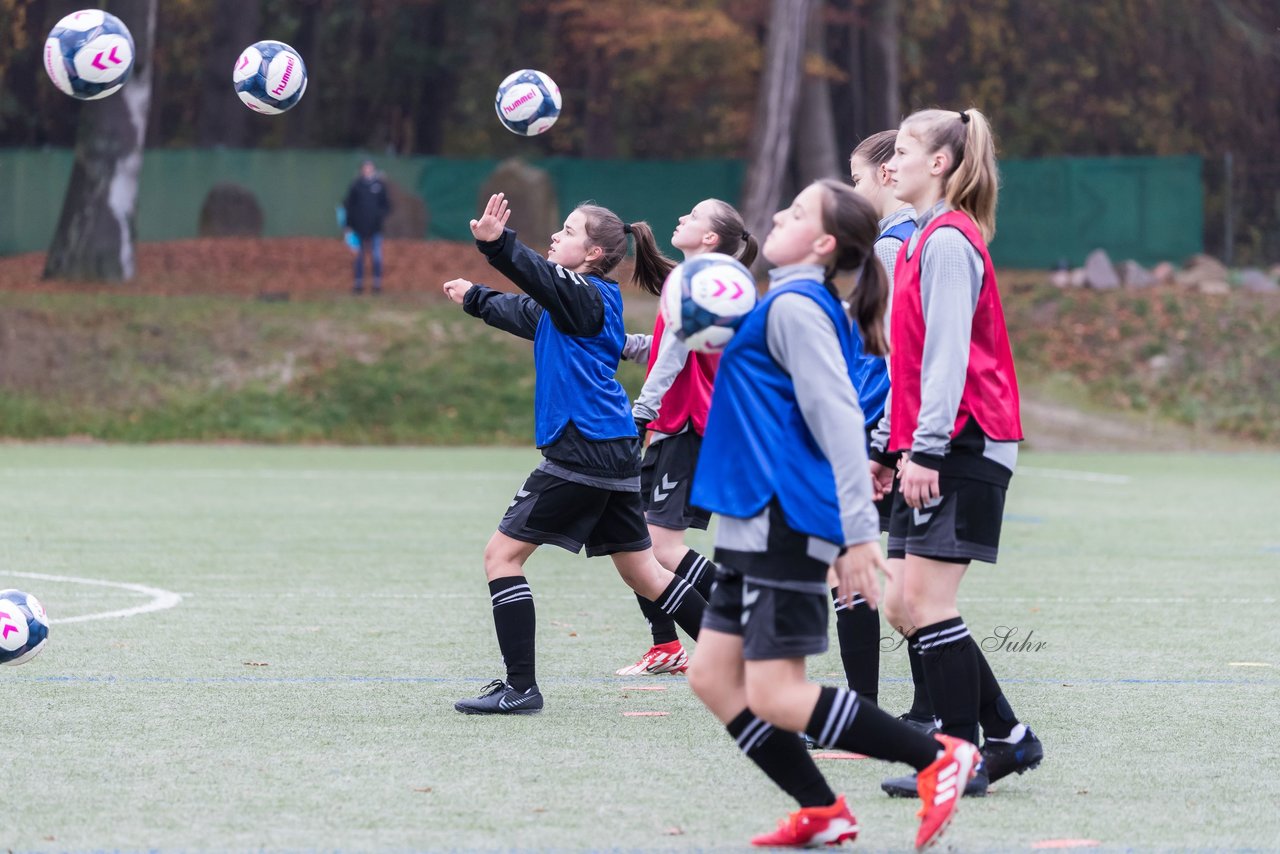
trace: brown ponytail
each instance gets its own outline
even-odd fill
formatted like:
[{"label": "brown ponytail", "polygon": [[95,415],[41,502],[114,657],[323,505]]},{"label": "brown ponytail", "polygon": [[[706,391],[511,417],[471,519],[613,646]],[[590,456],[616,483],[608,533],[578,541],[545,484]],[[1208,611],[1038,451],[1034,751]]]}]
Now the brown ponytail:
[{"label": "brown ponytail", "polygon": [[626,254],[628,233],[635,238],[637,259],[632,282],[651,294],[659,294],[668,273],[676,263],[659,252],[650,227],[644,222],[626,224],[611,210],[595,204],[583,203],[575,209],[583,213],[588,245],[602,249],[602,256],[588,271],[605,277],[618,265]]},{"label": "brown ponytail", "polygon": [[709,199],[712,204],[709,218],[711,232],[718,236],[717,251],[731,256],[749,268],[758,256],[759,244],[755,237],[747,232],[744,219],[734,207],[726,202],[716,199]]},{"label": "brown ponytail", "polygon": [[658,248],[651,227],[645,222],[631,223],[629,229],[635,244],[636,261],[632,279],[632,283],[649,293],[656,296],[660,294],[667,276],[674,267],[676,262],[662,254]]},{"label": "brown ponytail", "polygon": [[879,217],[869,202],[847,185],[833,179],[822,179],[816,182],[824,191],[822,217],[824,230],[836,239],[837,247],[833,261],[827,272],[829,280],[842,271],[859,271],[858,280],[849,299],[849,315],[857,323],[867,354],[879,356],[888,355],[888,347],[883,322],[889,296],[888,275],[872,251],[879,232]]}]

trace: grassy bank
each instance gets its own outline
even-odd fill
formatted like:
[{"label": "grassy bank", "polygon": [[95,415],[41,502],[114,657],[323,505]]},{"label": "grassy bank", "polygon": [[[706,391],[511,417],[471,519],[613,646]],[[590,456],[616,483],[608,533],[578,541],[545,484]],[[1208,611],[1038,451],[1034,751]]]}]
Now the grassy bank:
[{"label": "grassy bank", "polygon": [[[532,435],[533,374],[530,344],[485,327],[449,303],[400,303],[345,300],[271,303],[227,298],[0,293],[0,433],[12,439],[89,436],[112,441],[235,440],[268,442],[417,443],[526,443]],[[627,366],[623,376],[634,386],[642,379],[637,366]]]},{"label": "grassy bank", "polygon": [[[0,291],[0,436],[23,439],[84,436],[123,442],[207,440],[404,444],[528,443],[532,434],[533,373],[530,344],[485,327],[452,305],[420,297],[378,301],[342,298],[272,303],[237,297],[27,293]],[[1011,283],[1006,286],[1006,308],[1024,386],[1109,411],[1145,413],[1198,428],[1280,443],[1280,300],[1241,295],[1209,296],[1169,291],[1099,293]],[[630,328],[647,329],[652,321],[653,301],[632,299]],[[622,378],[634,394],[642,380],[642,368],[624,364]]]}]

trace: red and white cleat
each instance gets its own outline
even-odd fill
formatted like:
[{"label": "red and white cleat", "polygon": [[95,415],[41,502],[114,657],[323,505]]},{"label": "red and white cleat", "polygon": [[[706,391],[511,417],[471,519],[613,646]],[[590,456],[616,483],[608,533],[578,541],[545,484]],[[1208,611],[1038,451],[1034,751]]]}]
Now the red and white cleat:
[{"label": "red and white cleat", "polygon": [[678,640],[667,643],[653,646],[635,663],[617,670],[615,675],[624,676],[651,675],[684,673],[688,668],[688,655]]},{"label": "red and white cleat", "polygon": [[936,843],[951,822],[968,781],[973,777],[980,762],[980,754],[976,746],[966,741],[941,734],[934,735],[944,749],[936,761],[917,774],[917,791],[923,803],[917,815],[921,820],[916,840],[916,849],[921,852]]},{"label": "red and white cleat", "polygon": [[752,838],[752,844],[761,847],[817,847],[823,845],[833,846],[856,839],[859,829],[856,819],[848,809],[843,794],[833,804],[825,807],[809,807],[798,810],[779,823],[778,830]]}]

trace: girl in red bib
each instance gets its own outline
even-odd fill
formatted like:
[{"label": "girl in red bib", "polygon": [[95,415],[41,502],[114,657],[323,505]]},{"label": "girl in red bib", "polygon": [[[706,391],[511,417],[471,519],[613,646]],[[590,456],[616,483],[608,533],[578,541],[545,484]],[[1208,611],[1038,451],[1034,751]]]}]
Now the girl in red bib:
[{"label": "girl in red bib", "polygon": [[[660,311],[652,335],[628,334],[622,358],[647,363],[647,379],[631,410],[640,434],[649,437],[641,468],[641,493],[655,556],[664,567],[687,581],[706,598],[710,595],[716,564],[685,544],[685,533],[689,528],[707,530],[711,513],[691,504],[692,485],[720,355],[691,352],[666,326]],[[720,199],[705,199],[679,218],[670,243],[682,252],[685,259],[712,252],[730,255],[749,267],[756,258],[759,246],[736,209]],[[639,660],[616,671],[619,676],[654,675],[687,671],[688,655],[677,636],[675,622],[650,601],[637,594],[637,599],[652,633],[652,646]],[[657,296],[662,288],[640,285]]]},{"label": "girl in red bib", "polygon": [[[974,108],[962,112],[931,110],[914,113],[899,128],[894,156],[887,166],[898,198],[918,211],[917,230],[900,251],[895,270],[891,318],[890,403],[873,439],[872,473],[883,491],[892,483],[891,455],[900,453],[899,488],[890,517],[888,556],[903,559],[902,569],[885,590],[884,613],[907,636],[919,655],[925,683],[943,733],[978,743],[980,725],[985,734],[983,770],[971,783],[969,794],[984,794],[988,782],[1036,767],[1044,755],[1039,739],[1017,718],[957,608],[957,591],[972,559],[995,563],[1006,493],[1022,437],[1017,380],[994,269],[986,244],[994,234],[998,181],[993,138],[985,116]],[[915,794],[914,781],[901,777],[882,786],[890,795]]]}]

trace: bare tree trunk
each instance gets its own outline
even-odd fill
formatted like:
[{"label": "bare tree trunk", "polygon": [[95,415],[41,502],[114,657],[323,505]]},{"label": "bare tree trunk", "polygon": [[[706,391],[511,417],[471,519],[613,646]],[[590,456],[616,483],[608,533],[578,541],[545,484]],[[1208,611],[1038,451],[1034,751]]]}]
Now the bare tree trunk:
[{"label": "bare tree trunk", "polygon": [[199,146],[244,147],[248,142],[249,120],[253,115],[232,93],[232,69],[241,50],[260,39],[260,0],[214,0],[211,21],[213,30],[211,44],[206,57],[198,123],[197,138]]},{"label": "bare tree trunk", "polygon": [[780,203],[790,158],[795,120],[799,106],[807,25],[815,0],[774,0],[766,45],[765,60],[756,107],[756,116],[749,163],[742,196],[743,213],[750,231],[762,237],[768,230],[771,217]]},{"label": "bare tree trunk", "polygon": [[847,72],[847,80],[831,87],[838,148],[847,153],[860,141],[873,133],[897,127],[903,117],[900,96],[898,0],[869,0],[865,3],[857,3],[852,0],[831,0],[840,17],[841,25],[828,34],[832,60]]},{"label": "bare tree trunk", "polygon": [[[794,175],[798,186],[802,187],[819,178],[836,177],[844,172],[841,165],[842,156],[837,150],[831,91],[827,75],[819,73],[805,74],[801,89],[800,107],[795,126]],[[825,3],[818,2],[810,15],[807,36],[807,54],[811,60],[824,60],[827,52],[825,10]]]},{"label": "bare tree trunk", "polygon": [[897,127],[903,118],[900,96],[900,78],[898,0],[876,0],[872,7],[866,41],[867,94],[869,105],[869,123],[868,134]]},{"label": "bare tree trunk", "polygon": [[134,220],[152,86],[151,56],[154,43],[158,0],[112,0],[108,9],[128,24],[135,42],[135,63],[131,79],[118,93],[102,100],[81,104],[74,164],[58,226],[47,256],[44,279],[69,278],[104,281],[127,281],[135,275],[134,240]]}]

